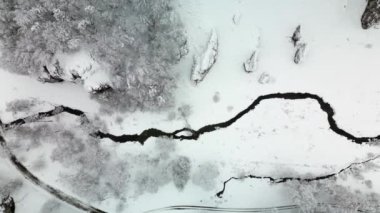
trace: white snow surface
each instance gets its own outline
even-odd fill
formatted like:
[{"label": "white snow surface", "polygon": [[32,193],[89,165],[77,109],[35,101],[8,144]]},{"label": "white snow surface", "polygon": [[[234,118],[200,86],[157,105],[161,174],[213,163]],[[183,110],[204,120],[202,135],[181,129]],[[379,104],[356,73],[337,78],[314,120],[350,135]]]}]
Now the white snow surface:
[{"label": "white snow surface", "polygon": [[[176,106],[164,112],[137,112],[111,115],[103,115],[97,111],[99,107],[78,84],[66,83],[58,85],[42,84],[28,77],[11,74],[3,70],[0,71],[0,118],[4,116],[5,103],[15,99],[33,97],[56,104],[62,104],[81,109],[90,114],[97,114],[107,121],[108,130],[114,134],[134,134],[152,127],[170,131],[182,128],[188,123],[195,130],[205,125],[228,120],[250,104],[260,95],[279,92],[306,92],[318,94],[331,104],[336,112],[335,119],[340,127],[358,136],[372,136],[380,134],[380,72],[380,29],[361,30],[360,18],[365,7],[366,1],[348,0],[329,1],[325,0],[288,0],[284,1],[272,0],[179,0],[176,6],[186,27],[191,56],[206,41],[211,28],[218,33],[218,59],[202,83],[195,86],[189,79],[193,61],[191,57],[187,57],[173,69],[179,73],[176,95]],[[214,190],[207,191],[189,182],[183,191],[178,191],[171,183],[159,188],[158,193],[148,193],[138,197],[128,195],[123,212],[140,212],[172,205],[201,205],[249,208],[287,205],[292,203],[283,185],[271,185],[265,180],[230,181],[222,200],[214,195],[221,189],[224,181],[233,176],[252,173],[257,175],[278,176],[294,170],[301,175],[308,174],[319,175],[337,171],[353,162],[365,160],[368,153],[380,154],[377,146],[357,145],[334,133],[329,128],[326,115],[314,100],[285,101],[281,100],[267,100],[230,127],[206,134],[196,141],[178,141],[176,154],[187,156],[191,159],[194,168],[204,162],[213,162],[220,170]],[[23,187],[14,196],[17,201],[17,212],[38,212],[45,201],[53,198],[49,195],[26,181]],[[289,38],[298,24],[302,25],[302,35],[307,38],[309,51],[303,63],[297,64],[293,63],[294,48]],[[138,144],[115,144],[105,139],[104,146],[114,150],[116,156],[120,157],[129,153],[152,153],[155,140],[150,138],[143,147]],[[242,71],[242,64],[252,52],[252,47],[257,46],[258,38],[261,37],[259,67],[257,71],[249,75]],[[84,53],[77,56],[62,57],[66,70],[76,69],[81,72],[93,64]],[[93,204],[109,212],[114,212],[120,200],[112,198]],[[3,160],[0,164],[0,174],[15,178],[21,176]],[[62,186],[54,177],[58,176],[59,168],[51,169],[52,175],[38,174],[51,185]],[[380,194],[380,172],[368,176],[373,182],[372,190]],[[186,119],[180,118],[177,108],[185,104],[191,105],[191,113]],[[258,82],[264,72],[277,80],[270,84],[262,84]],[[211,59],[199,59],[198,71],[205,70]],[[105,78],[88,74],[89,82],[104,82]],[[240,15],[239,24],[234,24],[231,20],[238,10]],[[220,95],[220,100],[214,103],[213,96],[217,91]],[[120,124],[114,120],[117,116],[124,118]],[[205,52],[216,55],[215,47]],[[67,212],[76,212],[69,206],[62,204],[68,208]],[[172,119],[167,119],[170,113],[177,116]],[[91,88],[92,83],[88,83],[86,87]],[[37,150],[42,153],[46,150]]]}]

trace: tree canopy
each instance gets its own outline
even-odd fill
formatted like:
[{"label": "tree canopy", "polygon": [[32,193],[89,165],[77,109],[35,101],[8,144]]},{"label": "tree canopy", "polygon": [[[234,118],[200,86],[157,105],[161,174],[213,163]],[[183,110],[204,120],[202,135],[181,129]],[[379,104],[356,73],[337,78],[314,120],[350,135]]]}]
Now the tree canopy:
[{"label": "tree canopy", "polygon": [[174,75],[169,69],[186,53],[186,41],[180,21],[174,10],[170,0],[79,0],[73,1],[51,0],[5,0],[0,2],[0,35],[1,63],[12,72],[40,77],[48,72],[50,77],[62,75],[57,56],[60,53],[70,54],[81,50],[87,51],[94,60],[101,65],[101,71],[106,70],[110,76],[111,82],[106,92],[95,96],[100,101],[120,109],[151,108],[168,105],[170,98],[170,90],[175,86]]}]

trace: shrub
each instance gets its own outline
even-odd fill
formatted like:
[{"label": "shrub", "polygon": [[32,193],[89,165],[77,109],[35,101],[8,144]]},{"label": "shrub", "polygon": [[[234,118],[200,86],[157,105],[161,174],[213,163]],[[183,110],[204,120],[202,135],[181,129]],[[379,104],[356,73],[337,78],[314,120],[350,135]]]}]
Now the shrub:
[{"label": "shrub", "polygon": [[185,186],[189,180],[190,178],[191,164],[190,159],[184,156],[179,156],[171,162],[171,166],[170,169],[172,177],[172,178],[177,189],[182,190],[183,190]]}]

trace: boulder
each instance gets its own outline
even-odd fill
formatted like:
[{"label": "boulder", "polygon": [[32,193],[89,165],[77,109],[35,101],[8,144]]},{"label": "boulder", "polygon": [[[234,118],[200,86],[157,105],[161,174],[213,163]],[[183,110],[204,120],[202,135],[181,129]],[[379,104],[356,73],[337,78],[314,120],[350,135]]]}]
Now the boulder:
[{"label": "boulder", "polygon": [[6,197],[1,200],[0,207],[0,213],[14,213],[15,211],[15,203],[12,197],[8,196]]},{"label": "boulder", "polygon": [[306,51],[306,47],[307,47],[306,43],[300,43],[296,46],[296,50],[293,61],[297,64],[301,63],[305,55]]},{"label": "boulder", "polygon": [[196,84],[200,83],[208,73],[215,63],[217,58],[218,50],[218,38],[217,34],[214,29],[211,33],[209,40],[205,49],[201,56],[194,56],[194,60],[192,70],[191,76],[191,80]]},{"label": "boulder", "polygon": [[243,65],[245,72],[249,73],[254,72],[257,70],[258,62],[258,51],[256,50],[251,54],[250,58],[245,61]]},{"label": "boulder", "polygon": [[295,30],[291,38],[291,40],[294,46],[296,47],[298,43],[301,39],[301,27],[302,26],[298,25]]},{"label": "boulder", "polygon": [[367,3],[367,5],[362,15],[361,20],[361,25],[363,29],[368,29],[378,24],[380,20],[380,1],[378,0],[368,0]]}]

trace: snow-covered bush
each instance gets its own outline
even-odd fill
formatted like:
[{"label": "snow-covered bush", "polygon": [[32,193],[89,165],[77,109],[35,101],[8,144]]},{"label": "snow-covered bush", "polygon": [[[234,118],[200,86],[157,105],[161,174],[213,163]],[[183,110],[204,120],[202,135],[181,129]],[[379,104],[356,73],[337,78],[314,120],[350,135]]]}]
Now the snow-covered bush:
[{"label": "snow-covered bush", "polygon": [[7,112],[11,112],[13,115],[22,114],[27,114],[35,110],[33,109],[36,108],[40,105],[42,105],[42,102],[36,99],[16,99],[12,101],[7,103],[6,102],[6,107],[5,111]]},{"label": "snow-covered bush", "polygon": [[46,201],[43,205],[40,210],[40,213],[52,213],[56,212],[61,208],[61,204],[57,201],[53,199]]},{"label": "snow-covered bush", "polygon": [[195,169],[194,174],[192,177],[192,182],[196,185],[200,186],[202,189],[207,190],[212,190],[215,186],[216,182],[215,180],[219,175],[220,174],[219,169],[217,165],[209,162],[207,162],[200,165],[196,168]]},{"label": "snow-covered bush", "polygon": [[102,102],[126,110],[138,108],[154,108],[170,104],[170,90],[175,84],[170,68],[174,64],[185,54],[186,40],[178,16],[174,13],[171,0],[95,0],[91,1],[85,0],[68,1],[52,0],[36,0],[32,1],[18,0],[5,0],[0,2],[0,24],[1,64],[13,72],[39,77],[45,82],[59,82],[63,80],[70,80],[79,79],[91,81],[82,70],[66,70],[61,67],[66,67],[63,63],[65,56],[84,51],[94,62],[92,67],[86,66],[87,70],[95,80],[105,75],[96,75],[105,72],[109,77],[108,88],[112,88],[103,93],[95,88],[96,93],[102,93],[96,97]]},{"label": "snow-covered bush", "polygon": [[183,190],[185,186],[189,180],[190,178],[191,164],[190,159],[184,156],[179,156],[171,162],[170,171],[172,177],[175,185],[177,189],[182,190]]},{"label": "snow-covered bush", "polygon": [[0,177],[0,200],[5,198],[7,197],[22,187],[23,183],[20,179],[9,180],[9,179],[4,178]]},{"label": "snow-covered bush", "polygon": [[179,108],[178,106],[178,111],[182,118],[183,117],[185,119],[189,117],[192,113],[192,109],[190,105],[188,104],[185,104],[181,105]]},{"label": "snow-covered bush", "polygon": [[54,126],[52,129],[52,127],[46,124],[38,124],[34,125],[26,126],[27,125],[21,126],[15,127],[15,128],[6,132],[6,136],[9,137],[8,144],[11,148],[16,149],[19,151],[24,150],[24,151],[37,148],[41,146],[41,141],[44,140],[53,140],[55,137],[55,133],[54,135],[53,131],[56,130]]},{"label": "snow-covered bush", "polygon": [[35,101],[34,100],[18,99],[16,100],[15,100],[6,104],[6,111],[11,112],[14,114],[16,114],[18,112],[23,111],[21,112],[27,111],[33,106],[35,105]]},{"label": "snow-covered bush", "polygon": [[296,50],[293,59],[294,63],[297,64],[301,63],[305,56],[307,48],[307,46],[306,42],[304,42],[302,37],[301,34],[301,27],[299,24],[296,28],[296,29],[291,37],[291,41]]}]

